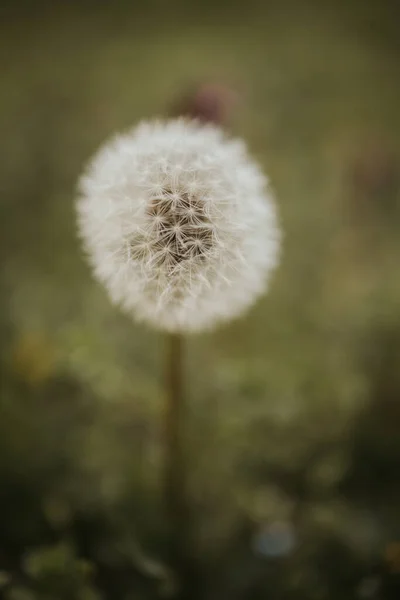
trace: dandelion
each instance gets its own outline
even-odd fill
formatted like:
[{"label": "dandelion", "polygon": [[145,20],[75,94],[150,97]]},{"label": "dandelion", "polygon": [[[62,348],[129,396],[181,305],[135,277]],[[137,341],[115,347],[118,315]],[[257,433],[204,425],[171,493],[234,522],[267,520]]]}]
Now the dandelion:
[{"label": "dandelion", "polygon": [[230,139],[215,125],[180,118],[167,121],[145,122],[105,144],[93,158],[79,184],[80,192],[77,208],[80,235],[96,278],[105,285],[113,302],[138,319],[170,332],[193,332],[208,328],[238,316],[251,306],[266,289],[271,274],[278,261],[280,236],[275,205],[268,183],[257,164],[250,159],[243,142]]},{"label": "dandelion", "polygon": [[270,276],[279,259],[280,236],[275,205],[267,180],[256,163],[251,160],[243,142],[228,138],[216,124],[209,122],[212,114],[203,112],[195,103],[190,114],[198,119],[181,118],[164,121],[145,122],[105,144],[93,158],[79,182],[80,195],[77,202],[79,231],[96,278],[103,283],[113,301],[134,317],[167,332],[166,399],[164,418],[164,485],[166,514],[175,543],[171,554],[177,565],[186,552],[186,456],[183,440],[183,334],[209,328],[238,316],[248,309],[267,288]]}]

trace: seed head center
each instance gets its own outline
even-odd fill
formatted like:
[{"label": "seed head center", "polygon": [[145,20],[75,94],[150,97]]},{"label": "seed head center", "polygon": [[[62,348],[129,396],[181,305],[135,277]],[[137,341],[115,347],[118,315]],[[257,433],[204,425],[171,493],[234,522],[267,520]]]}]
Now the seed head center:
[{"label": "seed head center", "polygon": [[155,195],[151,200],[146,215],[153,220],[153,227],[152,250],[161,256],[161,263],[166,263],[168,257],[168,265],[171,269],[178,264],[194,259],[202,261],[210,251],[214,244],[212,227],[204,209],[204,200],[185,191],[172,191],[164,188],[163,193]]}]

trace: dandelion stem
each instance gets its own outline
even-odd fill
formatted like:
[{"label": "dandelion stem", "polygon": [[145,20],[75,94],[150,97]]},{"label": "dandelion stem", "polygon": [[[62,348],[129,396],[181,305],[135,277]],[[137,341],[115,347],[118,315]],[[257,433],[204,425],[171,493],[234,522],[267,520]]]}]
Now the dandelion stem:
[{"label": "dandelion stem", "polygon": [[178,334],[168,334],[167,343],[166,388],[167,394],[165,420],[165,502],[166,512],[169,528],[176,545],[175,550],[179,555],[182,551],[182,545],[185,529],[185,473],[183,439],[183,419],[184,405],[183,382],[183,337]]}]

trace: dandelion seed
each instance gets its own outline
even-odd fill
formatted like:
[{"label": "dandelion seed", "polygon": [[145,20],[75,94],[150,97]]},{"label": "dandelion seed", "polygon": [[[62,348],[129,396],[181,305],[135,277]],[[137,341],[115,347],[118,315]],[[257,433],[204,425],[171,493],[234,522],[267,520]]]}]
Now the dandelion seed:
[{"label": "dandelion seed", "polygon": [[244,143],[228,139],[218,127],[184,119],[175,119],[167,122],[146,122],[106,144],[94,157],[80,181],[80,196],[77,202],[79,231],[96,277],[104,284],[113,300],[135,317],[172,332],[197,331],[238,316],[250,306],[266,289],[269,278],[279,259],[280,237],[274,200],[260,169],[248,156]]}]

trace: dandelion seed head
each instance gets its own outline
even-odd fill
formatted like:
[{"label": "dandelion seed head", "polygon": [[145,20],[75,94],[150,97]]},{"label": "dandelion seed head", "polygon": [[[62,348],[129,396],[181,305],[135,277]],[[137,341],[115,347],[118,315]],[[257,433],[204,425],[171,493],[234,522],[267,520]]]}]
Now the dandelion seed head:
[{"label": "dandelion seed head", "polygon": [[77,203],[79,232],[96,278],[105,285],[113,301],[135,317],[165,330],[186,332],[202,330],[240,315],[265,291],[271,273],[278,262],[280,237],[274,200],[261,170],[249,157],[245,145],[240,141],[230,140],[218,127],[184,119],[176,119],[163,122],[145,122],[105,144],[92,159],[79,182],[80,193]]}]

